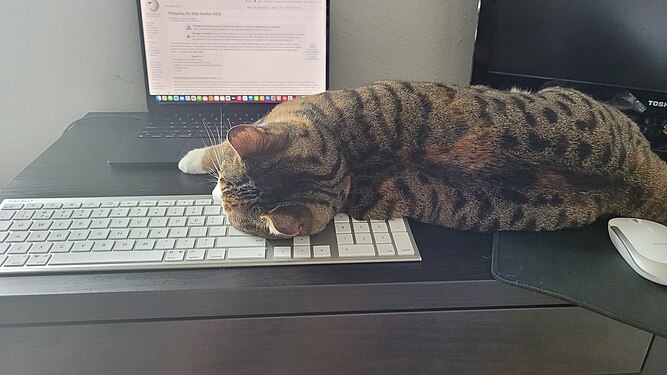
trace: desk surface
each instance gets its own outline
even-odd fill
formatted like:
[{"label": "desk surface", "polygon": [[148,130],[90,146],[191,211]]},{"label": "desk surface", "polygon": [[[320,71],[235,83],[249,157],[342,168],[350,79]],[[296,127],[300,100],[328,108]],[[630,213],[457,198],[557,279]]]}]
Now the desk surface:
[{"label": "desk surface", "polygon": [[[185,363],[207,372],[230,368],[245,374],[250,367],[260,372],[276,368],[274,362],[249,357],[245,351],[270,338],[274,345],[291,345],[306,339],[304,346],[282,347],[289,362],[284,369],[321,371],[328,366],[300,360],[305,352],[328,349],[328,343],[314,343],[312,332],[324,326],[330,330],[323,337],[337,336],[351,345],[364,347],[365,358],[357,370],[403,373],[420,369],[424,372],[456,369],[478,373],[487,369],[542,369],[541,365],[561,372],[567,369],[582,372],[636,372],[642,364],[652,335],[545,295],[500,283],[491,276],[492,235],[451,230],[418,223],[411,223],[423,261],[416,263],[325,265],[67,274],[0,277],[0,330],[4,330],[5,341],[37,346],[33,354],[50,356],[64,334],[86,357],[80,362],[29,361],[34,367],[9,367],[27,372],[55,368],[81,371],[89,365],[97,369],[97,363],[132,358],[126,370],[150,369],[157,357],[166,366]],[[111,168],[105,161],[114,148],[146,115],[138,113],[92,113],[80,120],[35,161],[0,191],[0,198],[209,194],[213,186],[207,176],[184,175],[175,168]],[[166,332],[184,348],[191,344],[212,348],[193,357],[197,360],[218,359],[205,368],[191,362],[192,351],[174,352],[168,360],[156,349],[154,355],[140,358],[131,354],[138,350],[153,352],[146,348],[174,349],[163,337]],[[228,348],[219,335],[241,338],[240,346]],[[620,340],[628,343],[629,352],[619,356],[612,351]],[[110,347],[96,338],[109,336],[115,357],[104,354]],[[408,337],[417,350],[397,345]],[[441,338],[471,335],[471,339],[452,341]],[[537,358],[521,354],[539,347]],[[357,358],[353,352],[337,352],[343,358]],[[440,361],[442,353],[450,353],[454,361]],[[654,366],[664,356],[650,353]],[[416,360],[397,360],[408,353]],[[385,326],[403,328],[386,331]],[[124,349],[114,343],[130,344]],[[178,366],[166,371],[178,373]],[[366,361],[369,356],[383,360]],[[348,364],[331,360],[329,364]],[[4,353],[9,359],[15,352]],[[558,344],[544,345],[545,340]]]}]

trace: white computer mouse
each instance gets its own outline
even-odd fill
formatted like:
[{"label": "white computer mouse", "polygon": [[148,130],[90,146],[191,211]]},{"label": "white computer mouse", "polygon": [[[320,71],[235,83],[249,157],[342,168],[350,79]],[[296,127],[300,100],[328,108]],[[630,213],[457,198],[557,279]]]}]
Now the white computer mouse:
[{"label": "white computer mouse", "polygon": [[608,221],[608,230],[611,239],[616,248],[628,264],[641,276],[651,281],[665,285],[667,285],[667,226],[647,220],[631,218],[615,218]]}]

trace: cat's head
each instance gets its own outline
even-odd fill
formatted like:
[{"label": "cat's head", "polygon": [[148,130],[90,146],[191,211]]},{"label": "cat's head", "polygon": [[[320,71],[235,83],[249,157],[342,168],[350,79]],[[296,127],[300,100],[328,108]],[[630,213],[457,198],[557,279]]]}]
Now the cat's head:
[{"label": "cat's head", "polygon": [[349,192],[350,179],[346,174],[345,159],[319,134],[314,134],[312,130],[289,123],[274,123],[258,125],[241,125],[234,127],[228,132],[227,139],[219,149],[219,180],[216,189],[220,190],[223,207],[232,225],[248,233],[265,238],[280,238],[318,233],[322,230],[342,206]]}]

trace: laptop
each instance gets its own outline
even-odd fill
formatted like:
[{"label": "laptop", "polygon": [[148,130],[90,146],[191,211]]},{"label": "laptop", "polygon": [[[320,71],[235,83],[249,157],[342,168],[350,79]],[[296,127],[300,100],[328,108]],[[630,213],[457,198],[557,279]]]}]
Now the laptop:
[{"label": "laptop", "polygon": [[260,119],[276,105],[284,101],[325,91],[328,87],[329,0],[137,0],[137,4],[146,89],[148,113],[108,157],[108,164],[116,166],[151,165],[175,166],[189,150],[217,143],[226,136],[227,130],[234,125],[252,123]]}]

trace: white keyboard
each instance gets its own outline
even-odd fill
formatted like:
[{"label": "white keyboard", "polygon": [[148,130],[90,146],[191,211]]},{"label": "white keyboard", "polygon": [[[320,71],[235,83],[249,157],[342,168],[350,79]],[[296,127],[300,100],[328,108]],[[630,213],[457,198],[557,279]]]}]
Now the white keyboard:
[{"label": "white keyboard", "polygon": [[301,236],[283,240],[269,240],[249,235],[231,226],[220,205],[213,202],[210,196],[138,196],[132,197],[21,199],[8,199],[0,203],[0,275],[61,272],[243,266],[420,261],[421,258],[406,219],[396,219],[385,221],[353,221],[345,214],[338,214],[323,232],[310,236]]}]

